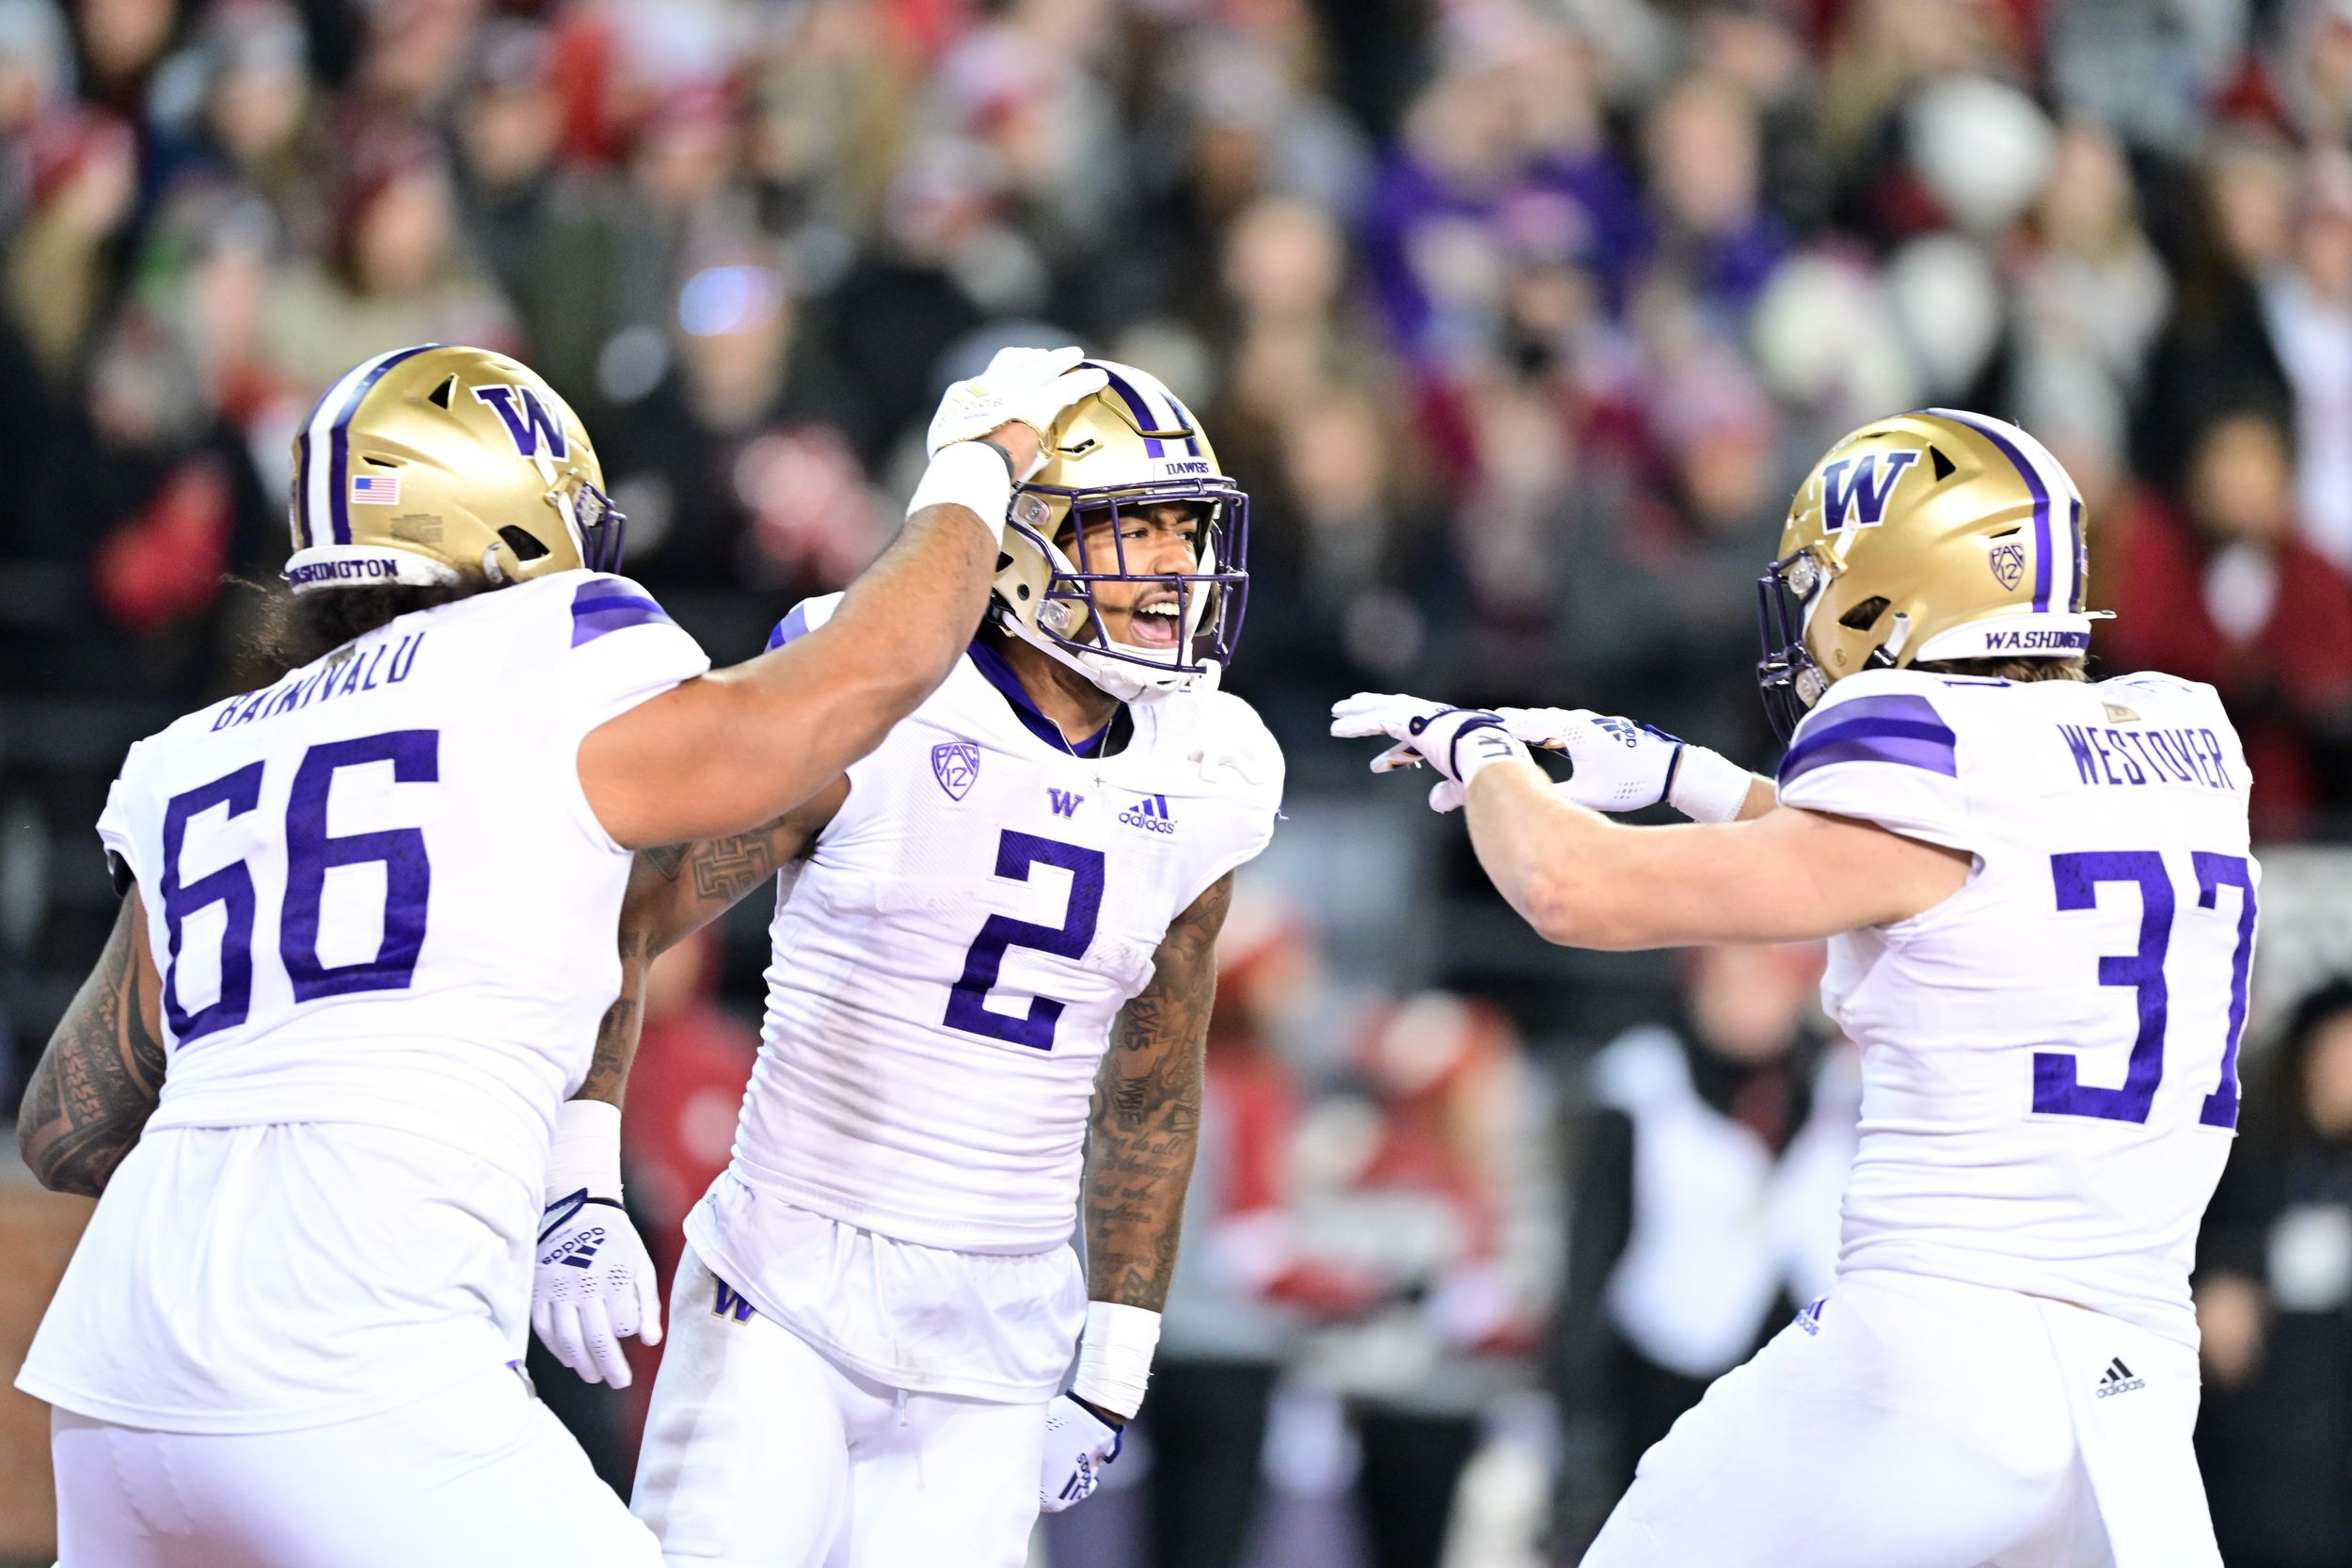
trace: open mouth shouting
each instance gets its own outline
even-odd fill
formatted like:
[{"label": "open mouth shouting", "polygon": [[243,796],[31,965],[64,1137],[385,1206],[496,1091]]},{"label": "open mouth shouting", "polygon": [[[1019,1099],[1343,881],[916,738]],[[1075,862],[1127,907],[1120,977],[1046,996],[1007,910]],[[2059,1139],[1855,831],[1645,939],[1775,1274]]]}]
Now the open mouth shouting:
[{"label": "open mouth shouting", "polygon": [[1173,650],[1178,646],[1182,636],[1180,595],[1172,589],[1149,590],[1129,613],[1127,640],[1132,646],[1153,651]]}]

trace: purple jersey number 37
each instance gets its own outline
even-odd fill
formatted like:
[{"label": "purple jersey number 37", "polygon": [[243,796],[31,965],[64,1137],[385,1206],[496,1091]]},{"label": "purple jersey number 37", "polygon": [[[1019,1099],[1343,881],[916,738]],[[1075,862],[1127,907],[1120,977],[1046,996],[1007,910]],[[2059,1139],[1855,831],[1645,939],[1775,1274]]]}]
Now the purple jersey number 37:
[{"label": "purple jersey number 37", "polygon": [[[2154,850],[2064,852],[2051,857],[2056,909],[2062,913],[2095,909],[2101,884],[2136,884],[2140,895],[2139,941],[2133,954],[2103,956],[2098,961],[2098,984],[2135,990],[2138,1023],[2122,1086],[2108,1088],[2081,1084],[2074,1053],[2046,1051],[2034,1054],[2033,1111],[2145,1124],[2162,1078],[2170,998],[2165,965],[2175,925],[2176,895],[2162,856]],[[2201,910],[2217,911],[2219,889],[2233,886],[2240,894],[2232,964],[2231,994],[2218,1085],[2203,1101],[2199,1119],[2204,1125],[2233,1129],[2239,1109],[2236,1063],[2247,1013],[2248,985],[2258,911],[2250,865],[2244,857],[2200,851],[2191,854]]]}]

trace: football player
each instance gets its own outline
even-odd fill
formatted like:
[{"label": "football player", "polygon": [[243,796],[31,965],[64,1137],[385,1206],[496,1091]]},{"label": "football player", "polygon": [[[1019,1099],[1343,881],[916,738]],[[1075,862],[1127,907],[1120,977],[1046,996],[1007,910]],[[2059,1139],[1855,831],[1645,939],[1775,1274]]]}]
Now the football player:
[{"label": "football player", "polygon": [[[691,1215],[632,1500],[673,1564],[1017,1567],[1040,1509],[1059,1510],[1090,1493],[1142,1398],[1170,1277],[1198,1123],[1215,947],[1234,871],[1269,841],[1282,788],[1279,752],[1249,706],[1216,688],[1243,620],[1247,504],[1184,405],[1148,373],[1104,363],[1107,383],[1053,427],[1045,467],[1015,490],[988,616],[954,673],[870,755],[766,830],[641,855],[622,922],[626,1008],[643,961],[780,872],[763,1040],[728,1167]],[[793,646],[847,609],[818,599],[794,610],[773,638]],[[541,1291],[578,1289],[577,1272],[543,1256]],[[610,1148],[594,1195],[617,1191],[617,1152]],[[1070,1243],[1083,1206],[1086,1259]]]},{"label": "football player", "polygon": [[[1587,1567],[1835,1568],[2196,1568],[2219,1562],[2191,1447],[2200,1387],[2189,1277],[2198,1227],[2232,1140],[2260,875],[2249,849],[2247,763],[2213,689],[2155,673],[2089,681],[2081,499],[2060,465],[2022,429],[1969,412],[1931,409],[1868,423],[1828,451],[1797,494],[1764,593],[1763,694],[1788,745],[1775,780],[1749,779],[1722,757],[1627,721],[1574,711],[1494,714],[1369,694],[1336,706],[1334,734],[1392,737],[1376,768],[1423,761],[1442,775],[1436,805],[1466,804],[1479,861],[1512,905],[1551,942],[1601,949],[1830,938],[1824,1004],[1860,1050],[1866,1088],[1836,1285],[1654,1446],[1585,1560]],[[1702,820],[1692,826],[1629,828],[1595,814],[1665,801]],[[1558,790],[1530,759],[1526,740],[1568,750],[1576,774]]]},{"label": "football player", "polygon": [[1068,352],[1011,351],[947,394],[930,435],[934,456],[900,538],[807,639],[723,673],[618,567],[623,533],[585,430],[548,383],[504,356],[432,344],[372,357],[331,387],[296,438],[283,678],[192,714],[133,748],[98,825],[122,898],[112,938],[27,1085],[18,1138],[29,1165],[50,1188],[102,1196],[17,1382],[52,1405],[61,1561],[70,1567],[656,1563],[659,1552],[519,1375],[543,1178],[620,974],[612,942],[634,849],[765,822],[834,779],[946,676],[986,597],[1007,499],[1062,406],[1104,383]]}]

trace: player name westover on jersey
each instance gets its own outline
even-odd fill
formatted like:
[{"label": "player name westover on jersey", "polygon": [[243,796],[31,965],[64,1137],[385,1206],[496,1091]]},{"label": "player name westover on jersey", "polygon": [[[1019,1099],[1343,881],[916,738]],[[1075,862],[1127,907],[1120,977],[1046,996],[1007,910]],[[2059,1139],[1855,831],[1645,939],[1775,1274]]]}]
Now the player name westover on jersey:
[{"label": "player name westover on jersey", "polygon": [[419,630],[353,655],[293,672],[274,685],[224,702],[209,728],[217,731],[272,718],[347,696],[405,682],[413,672],[427,633]]},{"label": "player name westover on jersey", "polygon": [[2055,725],[2084,784],[2140,786],[2152,784],[2186,784],[2221,791],[2233,789],[2223,745],[2211,728],[2144,728],[2060,723]]}]

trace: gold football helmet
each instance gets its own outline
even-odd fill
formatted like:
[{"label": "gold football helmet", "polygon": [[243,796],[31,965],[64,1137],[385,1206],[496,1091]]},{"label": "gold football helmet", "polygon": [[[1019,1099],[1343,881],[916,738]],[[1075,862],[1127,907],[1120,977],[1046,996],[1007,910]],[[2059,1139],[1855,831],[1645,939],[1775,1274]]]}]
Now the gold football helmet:
[{"label": "gold football helmet", "polygon": [[570,569],[618,570],[626,523],[604,493],[598,458],[577,415],[545,380],[513,358],[479,348],[428,344],[382,354],[348,371],[319,401],[294,441],[291,523],[293,551],[284,573],[294,592],[379,583],[433,584],[484,577],[494,582],[526,579]]},{"label": "gold football helmet", "polygon": [[1979,414],[1934,407],[1870,422],[1836,443],[1807,476],[1792,502],[1776,560],[1759,581],[1763,645],[1758,678],[1768,713],[1784,741],[1833,682],[1867,668],[1907,667],[1917,661],[1994,657],[2078,657],[2087,652],[2093,612],[2086,612],[2082,500],[2074,482],[2043,445],[2014,425]]},{"label": "gold football helmet", "polygon": [[[1015,486],[994,585],[995,615],[1004,628],[1073,668],[1109,694],[1126,702],[1199,685],[1213,688],[1237,642],[1246,606],[1248,497],[1217,466],[1214,451],[1190,411],[1156,378],[1130,366],[1094,359],[1087,364],[1108,372],[1106,386],[1067,410],[1047,436],[1046,463],[1027,481]],[[1131,572],[1117,518],[1120,508],[1191,500],[1203,508],[1193,571],[1180,574]],[[1149,649],[1110,641],[1095,610],[1094,589],[1101,582],[1168,583],[1176,591],[1179,635],[1171,649]],[[1086,528],[1072,526],[1073,518],[1110,523],[1111,559],[1092,559]]]}]

